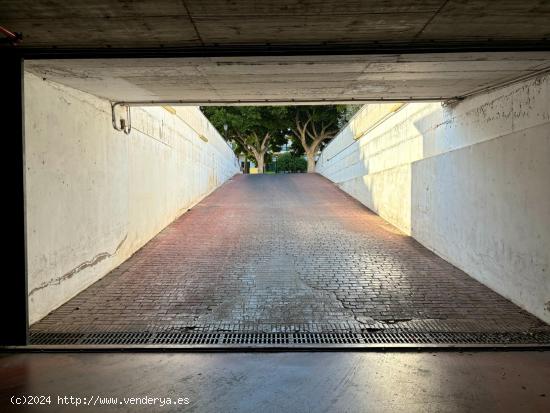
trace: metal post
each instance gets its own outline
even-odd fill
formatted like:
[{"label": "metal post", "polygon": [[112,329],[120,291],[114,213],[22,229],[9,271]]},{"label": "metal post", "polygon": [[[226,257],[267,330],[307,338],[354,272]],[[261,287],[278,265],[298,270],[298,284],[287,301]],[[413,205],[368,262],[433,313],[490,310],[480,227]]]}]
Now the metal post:
[{"label": "metal post", "polygon": [[2,331],[0,338],[0,345],[27,345],[29,325],[28,312],[27,273],[25,237],[24,164],[24,133],[23,58],[12,49],[5,49],[0,51],[2,57],[0,67],[0,81],[2,85],[2,99],[0,99],[0,122],[2,139],[5,150],[2,159],[3,172],[4,215],[3,236],[5,249],[3,254],[5,258],[2,274],[2,288],[0,288],[0,312]]}]

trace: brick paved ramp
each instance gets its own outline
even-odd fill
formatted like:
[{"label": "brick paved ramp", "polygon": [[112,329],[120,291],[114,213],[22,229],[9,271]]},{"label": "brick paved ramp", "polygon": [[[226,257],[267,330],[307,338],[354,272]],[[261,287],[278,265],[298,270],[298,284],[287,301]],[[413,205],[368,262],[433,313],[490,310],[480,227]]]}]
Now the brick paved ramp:
[{"label": "brick paved ramp", "polygon": [[294,332],[356,332],[374,329],[416,331],[517,332],[547,330],[548,326],[448,263],[390,225],[321,176],[312,174],[291,174],[287,175],[238,175],[169,226],[125,263],[33,326],[31,332],[173,331]]}]

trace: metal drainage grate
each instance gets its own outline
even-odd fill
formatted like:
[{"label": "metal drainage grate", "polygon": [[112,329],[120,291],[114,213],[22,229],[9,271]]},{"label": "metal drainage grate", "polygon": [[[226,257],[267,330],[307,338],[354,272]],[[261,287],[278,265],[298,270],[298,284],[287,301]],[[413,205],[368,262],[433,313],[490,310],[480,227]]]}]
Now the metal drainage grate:
[{"label": "metal drainage grate", "polygon": [[79,344],[88,345],[100,345],[104,344],[115,345],[126,345],[130,344],[133,345],[148,344],[150,339],[150,334],[144,333],[133,333],[111,332],[107,332],[105,333],[98,333],[85,335]]},{"label": "metal drainage grate", "polygon": [[259,345],[263,344],[276,345],[286,345],[291,344],[291,334],[285,333],[229,333],[222,336],[220,344],[233,345],[237,344],[246,345]]},{"label": "metal drainage grate", "polygon": [[364,344],[364,339],[363,334],[349,333],[292,333],[293,344],[298,344],[318,345],[326,344]]},{"label": "metal drainage grate", "polygon": [[467,333],[435,332],[376,332],[354,333],[198,333],[172,332],[128,332],[74,333],[32,332],[30,338],[30,344],[35,345],[139,345],[173,346],[178,345],[203,346],[215,345],[220,346],[263,346],[288,347],[338,345],[378,346],[391,345],[540,345],[550,345],[550,332],[520,333]]},{"label": "metal drainage grate", "polygon": [[200,345],[219,344],[221,334],[215,333],[152,333],[150,339],[150,344],[159,345]]}]

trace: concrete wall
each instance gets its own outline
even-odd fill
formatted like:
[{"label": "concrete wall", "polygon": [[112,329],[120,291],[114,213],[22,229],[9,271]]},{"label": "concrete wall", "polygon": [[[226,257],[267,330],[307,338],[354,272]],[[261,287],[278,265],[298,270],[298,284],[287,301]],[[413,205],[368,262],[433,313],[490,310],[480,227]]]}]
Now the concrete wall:
[{"label": "concrete wall", "polygon": [[[132,132],[128,135],[114,130],[111,124],[110,104],[106,100],[26,74],[25,79],[25,140],[27,243],[30,322],[35,322],[119,265],[167,225],[194,204],[237,172],[238,165],[232,151],[196,107],[184,107],[168,110],[158,107],[132,109]],[[199,135],[206,137],[207,143]]]},{"label": "concrete wall", "polygon": [[[365,106],[324,150],[317,165],[317,170],[385,219],[470,275],[545,321],[550,323],[550,75],[535,79],[467,99],[451,107],[445,107],[438,103],[423,103],[407,104],[397,108],[391,104]],[[380,114],[373,121],[372,111]]]}]

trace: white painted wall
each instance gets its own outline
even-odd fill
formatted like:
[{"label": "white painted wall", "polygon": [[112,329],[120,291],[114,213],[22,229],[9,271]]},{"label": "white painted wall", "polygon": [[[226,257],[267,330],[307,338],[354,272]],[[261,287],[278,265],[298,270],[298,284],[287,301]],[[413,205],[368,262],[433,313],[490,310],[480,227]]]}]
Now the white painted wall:
[{"label": "white painted wall", "polygon": [[391,113],[391,104],[365,106],[324,150],[317,165],[317,170],[382,217],[470,275],[545,321],[550,323],[550,75],[537,78],[467,99],[452,107],[444,107],[439,103],[417,103],[404,105],[380,123],[369,129],[368,113],[374,111]]},{"label": "white painted wall", "polygon": [[[238,164],[232,151],[213,127],[196,107],[179,107],[174,114],[163,108],[132,108],[132,131],[129,136],[112,128],[110,102],[86,93],[43,80],[31,74],[25,74],[25,142],[28,279],[30,322],[35,322],[99,279],[128,258],[161,230],[195,203],[238,172]],[[198,135],[204,135],[209,141],[205,143]]]}]

